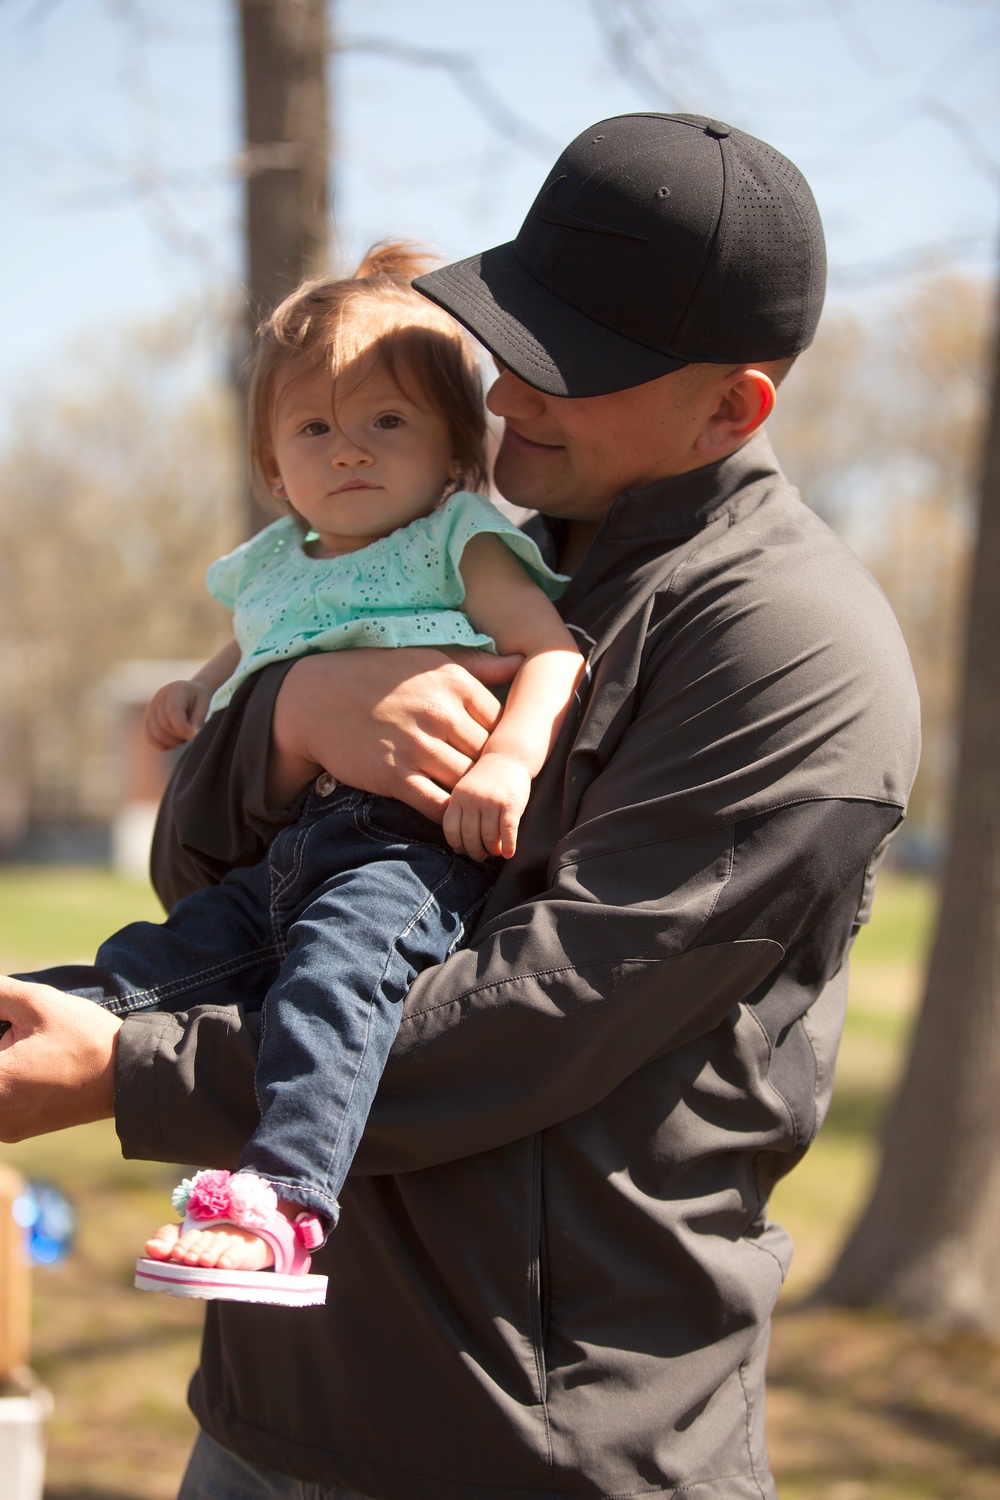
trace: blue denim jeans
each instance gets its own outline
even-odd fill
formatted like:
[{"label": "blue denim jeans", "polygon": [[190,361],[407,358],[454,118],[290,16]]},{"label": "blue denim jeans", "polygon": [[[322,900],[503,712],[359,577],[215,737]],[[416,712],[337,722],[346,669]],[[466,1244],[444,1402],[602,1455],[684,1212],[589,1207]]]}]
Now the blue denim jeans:
[{"label": "blue denim jeans", "polygon": [[164,924],[134,923],[102,944],[94,966],[63,966],[25,977],[85,996],[121,1015],[148,1009],[177,1011],[205,1003],[236,1003],[263,1013],[256,1087],[262,1117],[238,1164],[272,1182],[283,1199],[299,1203],[335,1224],[339,1197],[399,1024],[403,1000],[415,976],[457,947],[485,902],[499,861],[475,862],[450,850],[439,827],[403,804],[340,786],[324,797],[312,790],[299,821],[276,836],[262,861],[180,901]]},{"label": "blue denim jeans", "polygon": [[364,1496],[345,1488],[299,1481],[247,1462],[223,1447],[202,1431],[197,1438],[176,1500],[365,1500]]}]

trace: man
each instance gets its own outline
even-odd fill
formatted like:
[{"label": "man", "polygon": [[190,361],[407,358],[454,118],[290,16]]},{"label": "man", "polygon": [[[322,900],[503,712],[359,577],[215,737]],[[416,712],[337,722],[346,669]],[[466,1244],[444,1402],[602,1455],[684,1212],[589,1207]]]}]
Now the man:
[{"label": "man", "polygon": [[[343,1200],[343,1219],[317,1266],[331,1277],[327,1308],[294,1315],[213,1303],[191,1402],[204,1429],[182,1495],[431,1497],[676,1495],[724,1500],[773,1496],[762,1427],[768,1320],[790,1255],[786,1236],[765,1217],[770,1187],[803,1154],[826,1112],[846,990],[846,951],[867,910],[874,868],[904,809],[917,755],[916,701],[906,653],[885,601],[860,566],[787,486],[761,430],[786,367],[813,336],[823,294],[823,242],[814,202],[796,168],[761,142],[703,117],[638,115],[604,121],[579,137],[557,162],[514,244],[421,278],[420,288],[467,323],[499,361],[488,404],[507,423],[495,475],[509,501],[541,512],[550,547],[574,576],[561,607],[590,650],[590,682],[534,788],[516,857],[504,868],[472,945],[417,981]],[[197,746],[173,786],[154,864],[170,897],[256,856],[317,772],[437,810],[485,736],[496,704],[475,680],[430,652],[321,656],[260,674]],[[117,1034],[117,1121],[125,1155],[232,1165],[254,1121],[252,1020],[211,1006],[189,1014],[132,1016]],[[113,1017],[89,1025],[82,1002],[7,987],[9,1133],[108,1113]]]}]

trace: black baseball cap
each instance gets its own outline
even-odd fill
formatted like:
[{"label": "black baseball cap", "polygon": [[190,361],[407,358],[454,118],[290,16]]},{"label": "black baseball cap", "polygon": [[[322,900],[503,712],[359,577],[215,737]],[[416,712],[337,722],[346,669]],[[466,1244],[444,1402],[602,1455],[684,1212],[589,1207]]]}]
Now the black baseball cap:
[{"label": "black baseball cap", "polygon": [[826,263],[822,226],[812,193],[798,169],[772,146],[718,121],[695,115],[646,113],[618,116],[600,122],[578,136],[556,162],[514,241],[416,278],[414,287],[455,316],[507,367],[531,386],[549,394],[576,397],[604,394],[648,382],[692,362],[739,363],[782,359],[797,354],[811,343],[822,308]]}]

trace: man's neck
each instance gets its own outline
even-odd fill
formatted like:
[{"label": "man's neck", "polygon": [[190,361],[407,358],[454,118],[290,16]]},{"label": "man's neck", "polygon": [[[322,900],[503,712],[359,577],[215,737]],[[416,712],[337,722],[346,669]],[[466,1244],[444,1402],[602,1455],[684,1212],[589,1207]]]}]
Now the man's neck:
[{"label": "man's neck", "polygon": [[[572,575],[576,572],[590,548],[605,519],[601,518],[594,520],[565,520],[555,523],[556,545],[560,548],[558,566],[561,572]],[[644,486],[645,489],[704,471],[715,469],[763,435],[762,430],[753,433],[717,456],[704,463],[684,468],[675,473],[666,474]]]},{"label": "man's neck", "polygon": [[564,530],[564,545],[558,561],[559,571],[569,575],[574,574],[588,551],[603,521],[589,521],[575,520],[566,522]]}]

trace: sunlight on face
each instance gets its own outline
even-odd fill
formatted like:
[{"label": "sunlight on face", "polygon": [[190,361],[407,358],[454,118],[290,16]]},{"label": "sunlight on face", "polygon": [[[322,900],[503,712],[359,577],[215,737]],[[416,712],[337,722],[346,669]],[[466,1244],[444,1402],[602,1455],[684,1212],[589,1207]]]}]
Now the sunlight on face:
[{"label": "sunlight on face", "polygon": [[505,420],[505,432],[495,463],[495,484],[508,500],[551,516],[584,521],[600,521],[618,495],[699,466],[706,461],[693,447],[717,400],[704,366],[690,366],[640,386],[602,396],[571,398],[547,396],[499,365],[498,375],[486,398],[488,409]]},{"label": "sunlight on face", "polygon": [[404,391],[384,368],[362,356],[348,378],[341,376],[335,390],[326,367],[310,368],[286,385],[276,398],[268,478],[274,493],[285,500],[320,539],[309,547],[314,556],[332,556],[355,551],[431,512],[458,471],[445,418]]}]

